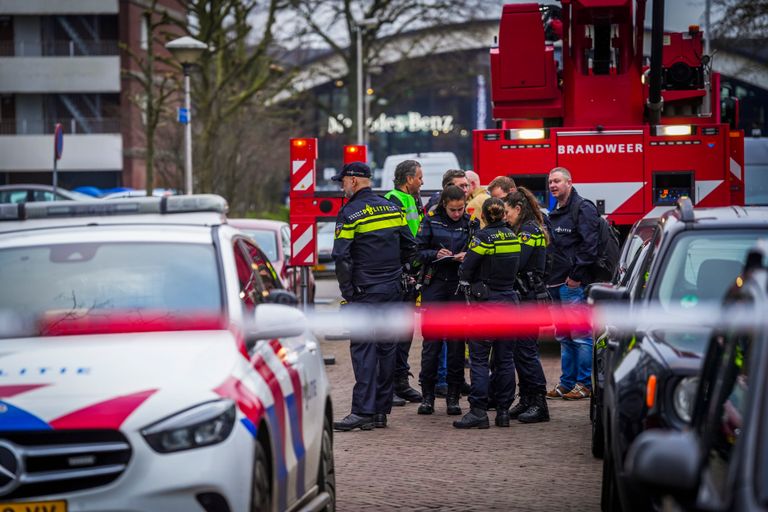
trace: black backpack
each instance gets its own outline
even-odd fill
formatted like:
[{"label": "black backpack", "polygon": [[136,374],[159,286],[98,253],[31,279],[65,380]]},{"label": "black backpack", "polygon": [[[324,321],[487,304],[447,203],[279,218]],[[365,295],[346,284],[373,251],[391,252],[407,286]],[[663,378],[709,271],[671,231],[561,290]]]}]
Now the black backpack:
[{"label": "black backpack", "polygon": [[[613,226],[612,227],[603,216],[599,215],[598,228],[599,235],[598,242],[598,253],[597,258],[590,268],[590,273],[594,282],[610,282],[613,278],[615,274],[620,256],[620,246],[618,234]],[[571,206],[571,210],[574,226],[577,226],[578,214],[580,210],[581,202],[574,202]],[[581,200],[589,203],[595,206],[589,199],[581,198]]]}]

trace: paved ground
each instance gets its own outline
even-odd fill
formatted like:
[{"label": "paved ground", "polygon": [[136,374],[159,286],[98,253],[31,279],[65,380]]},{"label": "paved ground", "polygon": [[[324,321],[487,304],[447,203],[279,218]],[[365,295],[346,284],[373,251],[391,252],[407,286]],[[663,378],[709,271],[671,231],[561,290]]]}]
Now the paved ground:
[{"label": "paved ground", "polygon": [[[552,420],[548,423],[526,425],[516,422],[509,428],[462,431],[450,426],[455,417],[446,416],[444,399],[439,399],[434,416],[417,416],[415,403],[393,409],[388,428],[335,434],[335,458],[337,471],[338,507],[339,511],[380,510],[451,510],[590,511],[599,510],[601,462],[592,457],[590,451],[590,428],[587,402],[549,401]],[[321,345],[325,355],[335,355],[337,364],[327,367],[337,420],[349,412],[353,379],[347,342],[323,341]],[[555,382],[559,374],[559,348],[550,344],[545,347],[543,359],[548,382]],[[318,284],[318,297],[333,298],[339,293],[334,281],[322,280]],[[421,345],[418,339],[412,346],[410,361],[414,375],[418,375]],[[460,404],[466,412],[469,405],[463,396]]]}]

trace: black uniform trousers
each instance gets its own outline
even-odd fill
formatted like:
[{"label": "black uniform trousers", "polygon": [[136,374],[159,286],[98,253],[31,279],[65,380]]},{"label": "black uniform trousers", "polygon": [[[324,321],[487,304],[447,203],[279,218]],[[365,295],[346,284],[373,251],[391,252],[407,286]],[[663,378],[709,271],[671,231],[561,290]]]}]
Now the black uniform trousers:
[{"label": "black uniform trousers", "polygon": [[[424,339],[422,346],[421,371],[419,378],[423,393],[434,395],[435,386],[437,382],[438,365],[442,352],[443,343],[447,343],[447,374],[446,381],[449,386],[461,386],[464,382],[464,343],[460,341],[445,341],[441,339]],[[429,285],[423,288],[422,295],[422,307],[428,308],[430,303],[462,302],[466,299],[462,293],[456,294],[459,281],[447,281],[439,279],[433,279]]]},{"label": "black uniform trousers", "polygon": [[[489,393],[494,392],[498,410],[507,409],[511,406],[515,393],[515,368],[514,349],[515,341],[510,339],[469,341],[469,350],[471,389],[468,399],[472,408],[487,410]],[[515,303],[519,300],[515,291],[499,291],[491,290],[490,296],[487,302],[478,305],[493,303]],[[491,351],[493,351],[493,387],[492,389],[490,370],[491,363],[490,359]]]},{"label": "black uniform trousers", "polygon": [[406,335],[406,337],[396,343],[395,356],[395,365],[394,376],[396,380],[402,378],[407,378],[410,370],[410,366],[408,362],[409,353],[411,348],[413,335],[413,331],[411,331],[410,335]]},{"label": "black uniform trousers", "polygon": [[[515,338],[512,342],[514,365],[517,373],[519,389],[521,396],[541,395],[547,393],[546,380],[540,360],[540,352],[537,334],[525,337]],[[495,357],[494,353],[491,357],[491,379],[489,395],[494,401],[498,387]]]},{"label": "black uniform trousers", "polygon": [[[395,365],[395,339],[373,342],[369,339],[358,338],[352,337],[350,344],[350,350],[355,380],[353,391],[351,413],[361,415],[371,415],[379,413],[390,414],[392,405],[394,369]],[[400,302],[402,298],[399,281],[395,282],[368,287],[363,293],[356,295],[351,303],[352,307],[367,307],[372,308],[373,304]],[[371,334],[378,337],[386,336],[386,332],[376,332]]]}]

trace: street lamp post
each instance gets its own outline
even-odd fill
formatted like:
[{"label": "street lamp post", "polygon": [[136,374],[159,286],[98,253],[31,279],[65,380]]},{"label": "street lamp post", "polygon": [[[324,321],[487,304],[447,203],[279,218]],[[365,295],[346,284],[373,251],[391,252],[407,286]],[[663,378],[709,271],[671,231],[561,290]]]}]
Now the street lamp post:
[{"label": "street lamp post", "polygon": [[357,73],[357,127],[357,142],[360,146],[365,144],[364,135],[364,119],[363,102],[364,98],[363,83],[363,56],[362,33],[365,28],[370,28],[375,27],[378,23],[378,19],[374,18],[365,18],[355,22],[356,30],[356,49],[357,57],[356,61]]},{"label": "street lamp post", "polygon": [[192,167],[192,141],[191,118],[190,77],[190,70],[192,65],[198,60],[200,56],[208,47],[206,44],[191,37],[185,36],[169,42],[165,46],[182,65],[184,77],[185,101],[185,112],[186,116],[180,116],[180,120],[185,124],[185,193],[189,195],[193,193]]}]

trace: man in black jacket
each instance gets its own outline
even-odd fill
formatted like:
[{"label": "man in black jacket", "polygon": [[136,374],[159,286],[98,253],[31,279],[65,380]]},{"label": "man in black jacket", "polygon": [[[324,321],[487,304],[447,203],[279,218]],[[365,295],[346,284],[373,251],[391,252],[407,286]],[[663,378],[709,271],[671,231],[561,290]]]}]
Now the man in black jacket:
[{"label": "man in black jacket", "polygon": [[[599,214],[594,204],[583,199],[573,187],[570,171],[562,167],[555,167],[549,173],[549,191],[557,201],[557,207],[549,214],[552,227],[552,250],[553,262],[548,281],[550,293],[554,300],[564,305],[585,303],[584,287],[591,280],[590,267],[598,258]],[[555,336],[561,344],[561,361],[562,373],[559,384],[547,393],[547,398],[573,400],[587,398],[591,395],[592,338],[590,332],[569,331],[564,333],[558,332]]]},{"label": "man in black jacket", "polygon": [[[401,278],[403,265],[414,260],[416,253],[416,241],[408,226],[404,212],[391,202],[371,191],[371,169],[363,162],[354,162],[344,166],[340,174],[332,179],[341,182],[344,193],[349,200],[341,209],[336,220],[335,237],[332,256],[336,263],[336,273],[343,299],[352,304],[375,304],[401,301]],[[347,431],[357,428],[369,430],[375,427],[385,427],[392,406],[395,359],[395,342],[373,342],[353,338],[349,344],[355,378],[353,392],[351,414],[333,425],[336,430]]]}]

